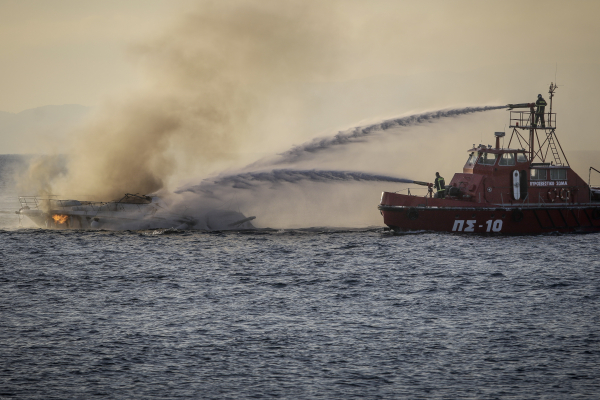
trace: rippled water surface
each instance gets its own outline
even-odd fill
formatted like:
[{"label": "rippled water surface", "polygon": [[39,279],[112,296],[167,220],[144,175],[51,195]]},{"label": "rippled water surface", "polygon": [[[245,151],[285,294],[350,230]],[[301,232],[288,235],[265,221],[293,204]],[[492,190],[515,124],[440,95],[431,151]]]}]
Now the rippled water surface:
[{"label": "rippled water surface", "polygon": [[313,230],[210,233],[183,231],[129,232],[52,231],[21,229],[0,231],[0,398],[78,399],[89,398],[204,398],[227,399],[256,398],[505,398],[597,398],[600,391],[599,234],[522,237],[481,237],[429,233],[394,236],[380,229],[343,231]]}]

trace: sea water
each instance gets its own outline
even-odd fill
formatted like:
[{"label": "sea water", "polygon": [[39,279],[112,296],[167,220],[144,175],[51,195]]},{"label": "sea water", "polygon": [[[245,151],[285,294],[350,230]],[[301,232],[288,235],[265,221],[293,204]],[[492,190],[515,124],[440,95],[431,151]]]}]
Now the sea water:
[{"label": "sea water", "polygon": [[[0,399],[175,398],[235,399],[253,398],[328,399],[400,398],[453,399],[597,398],[600,391],[600,235],[478,236],[426,233],[392,235],[382,227],[341,230],[326,228],[240,232],[210,232],[169,230],[113,232],[101,231],[53,231],[19,227],[18,215],[4,213],[0,241]],[[11,181],[3,175],[2,211],[12,211],[19,206]]]}]

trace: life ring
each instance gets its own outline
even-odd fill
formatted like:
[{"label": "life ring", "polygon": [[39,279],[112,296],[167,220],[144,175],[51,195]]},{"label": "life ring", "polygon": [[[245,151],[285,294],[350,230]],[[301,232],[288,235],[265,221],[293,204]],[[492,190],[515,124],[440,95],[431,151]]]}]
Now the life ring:
[{"label": "life ring", "polygon": [[419,214],[416,208],[412,207],[408,209],[407,214],[407,218],[410,220],[416,220],[419,216]]},{"label": "life ring", "polygon": [[592,212],[592,217],[595,221],[596,220],[600,219],[600,208],[594,208]]},{"label": "life ring", "polygon": [[524,216],[523,212],[519,209],[517,209],[512,212],[512,217],[513,221],[518,222],[522,221],[524,217]]},{"label": "life ring", "polygon": [[561,200],[565,201],[569,201],[571,193],[569,189],[565,188],[562,188],[560,192],[560,196]]},{"label": "life ring", "polygon": [[553,202],[556,200],[558,193],[557,189],[556,188],[554,189],[550,189],[547,194],[548,195],[548,199],[552,202]]}]

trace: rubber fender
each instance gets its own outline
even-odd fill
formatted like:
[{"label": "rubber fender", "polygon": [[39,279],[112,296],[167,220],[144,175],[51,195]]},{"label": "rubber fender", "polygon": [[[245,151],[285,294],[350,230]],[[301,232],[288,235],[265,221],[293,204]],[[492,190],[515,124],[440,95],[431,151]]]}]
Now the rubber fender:
[{"label": "rubber fender", "polygon": [[419,214],[416,208],[412,207],[410,207],[407,212],[407,218],[410,220],[416,220],[419,216]]},{"label": "rubber fender", "polygon": [[512,212],[512,217],[513,221],[518,222],[522,221],[524,217],[522,210],[518,209],[517,209]]}]

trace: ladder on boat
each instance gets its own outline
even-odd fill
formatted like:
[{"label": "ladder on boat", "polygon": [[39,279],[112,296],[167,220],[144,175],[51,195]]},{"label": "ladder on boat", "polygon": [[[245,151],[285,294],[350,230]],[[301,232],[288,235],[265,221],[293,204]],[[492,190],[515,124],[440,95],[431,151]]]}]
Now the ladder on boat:
[{"label": "ladder on boat", "polygon": [[559,166],[563,166],[561,158],[557,148],[556,145],[554,138],[554,130],[553,130],[547,134],[548,146],[552,153],[554,158],[555,165]]}]

